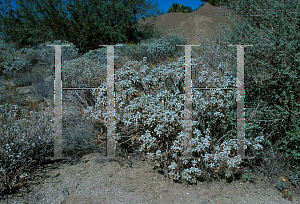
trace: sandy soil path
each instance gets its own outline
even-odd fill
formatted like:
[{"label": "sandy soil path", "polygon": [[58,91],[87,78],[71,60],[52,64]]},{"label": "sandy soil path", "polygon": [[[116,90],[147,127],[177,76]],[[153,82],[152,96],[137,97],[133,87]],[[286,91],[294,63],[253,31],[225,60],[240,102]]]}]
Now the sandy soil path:
[{"label": "sandy soil path", "polygon": [[117,161],[99,160],[100,154],[93,153],[83,157],[77,164],[62,164],[55,168],[47,167],[46,178],[36,176],[34,180],[35,184],[31,186],[32,192],[28,193],[21,193],[3,199],[1,202],[6,203],[52,203],[63,204],[80,203],[84,204],[101,203],[150,203],[194,203],[203,204],[218,203],[222,204],[237,203],[257,204],[286,203],[300,203],[299,195],[293,194],[293,201],[285,200],[279,190],[278,190],[270,183],[263,179],[257,179],[252,183],[240,181],[233,181],[231,184],[224,181],[211,182],[213,183],[201,182],[192,186],[185,183],[176,183],[171,180],[165,178],[165,176],[153,170],[152,166],[148,163],[139,159],[134,161],[131,166],[125,161],[121,163]]}]

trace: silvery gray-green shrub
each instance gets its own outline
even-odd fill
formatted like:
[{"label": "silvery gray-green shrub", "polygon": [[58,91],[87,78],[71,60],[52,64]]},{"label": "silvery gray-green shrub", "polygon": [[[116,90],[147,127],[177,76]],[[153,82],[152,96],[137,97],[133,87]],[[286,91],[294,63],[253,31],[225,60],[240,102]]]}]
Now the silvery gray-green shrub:
[{"label": "silvery gray-green shrub", "polygon": [[170,57],[174,54],[178,54],[178,51],[180,51],[182,47],[175,46],[179,44],[183,45],[187,44],[187,39],[181,36],[174,34],[170,34],[158,39],[153,38],[145,40],[143,40],[137,45],[124,45],[124,47],[120,47],[121,51],[123,52],[132,59],[140,61],[144,58],[142,57],[147,57],[149,63],[157,62],[160,59],[167,59],[165,58]]},{"label": "silvery gray-green shrub", "polygon": [[[62,67],[62,79],[63,87],[73,88],[94,87],[98,87],[101,83],[101,82],[106,80],[107,57],[103,57],[106,55],[106,49],[96,49],[98,50],[91,51],[78,58],[65,62]],[[119,56],[115,56],[116,59]]]},{"label": "silvery gray-green shrub", "polygon": [[[107,49],[100,48],[95,50],[92,50],[76,59],[69,60],[63,63],[62,68],[62,77],[63,87],[75,88],[76,87],[96,87],[100,86],[102,82],[106,81],[107,57]],[[179,51],[179,47],[174,46],[177,44],[182,44],[187,43],[185,39],[177,35],[169,35],[159,39],[154,39],[143,41],[138,46],[124,45],[119,47],[115,47],[114,52],[114,58],[116,62],[123,54],[125,54],[137,60],[142,58],[145,54],[149,57],[148,62],[155,62],[155,59],[159,56],[164,59]]]},{"label": "silvery gray-green shrub", "polygon": [[79,50],[74,44],[67,41],[62,42],[61,40],[55,40],[53,41],[48,41],[44,43],[42,43],[32,48],[35,52],[35,58],[33,59],[38,60],[39,64],[36,66],[43,66],[47,67],[51,66],[54,67],[55,46],[44,46],[47,45],[65,44],[70,46],[63,46],[61,47],[62,55],[62,62],[73,60],[82,55],[78,54]]},{"label": "silvery gray-green shrub", "polygon": [[19,108],[18,106],[6,104],[0,106],[1,111],[0,118],[0,179],[1,189],[0,194],[8,191],[12,191],[21,180],[21,175],[25,178],[30,177],[30,173],[45,161],[45,157],[50,157],[53,153],[53,147],[54,127],[52,122],[54,118],[47,118],[44,114]]},{"label": "silvery gray-green shrub", "polygon": [[[1,49],[0,58],[0,67],[3,75],[7,76],[10,75],[15,75],[18,73],[31,72],[33,69],[33,67],[48,67],[50,66],[54,67],[54,47],[44,46],[47,44],[59,44],[63,43],[60,40],[51,42],[49,41],[38,45],[31,48],[23,48],[19,50],[16,49],[12,46],[7,46],[5,42],[2,39],[0,42],[0,51]],[[76,58],[80,55],[78,53],[78,49],[73,44],[66,41],[65,44],[70,44],[70,46],[62,47],[62,56],[63,62],[71,60]]]},{"label": "silvery gray-green shrub", "polygon": [[[18,50],[16,49],[12,46],[7,46],[5,42],[2,39],[0,42],[1,50],[0,57],[0,61],[1,75],[6,75],[6,76],[15,74],[18,72],[23,72],[28,70],[30,65],[31,65],[32,61],[28,60],[35,54],[30,50],[24,49]],[[25,59],[20,56],[21,55],[25,55]]]},{"label": "silvery gray-green shrub", "polygon": [[[159,161],[161,168],[167,169],[169,176],[175,180],[185,180],[191,183],[195,183],[197,179],[201,179],[202,173],[213,175],[216,174],[228,178],[239,171],[241,160],[238,156],[234,156],[236,148],[236,139],[232,138],[229,133],[234,127],[221,128],[219,134],[216,134],[209,124],[226,124],[227,118],[225,117],[227,109],[235,109],[232,105],[235,101],[234,96],[235,91],[218,91],[214,90],[207,98],[199,91],[193,91],[193,155],[201,158],[196,160],[188,160],[183,157],[183,151],[184,145],[183,141],[184,105],[184,61],[182,56],[177,61],[167,65],[161,65],[151,69],[147,66],[146,57],[143,62],[133,61],[129,61],[120,69],[116,71],[115,92],[116,111],[115,116],[118,142],[126,142],[127,139],[133,136],[138,136],[140,141],[140,146],[139,151],[144,153],[148,159]],[[86,110],[87,118],[93,120],[104,119],[106,115],[105,107],[107,98],[105,92],[99,91],[94,91],[97,100],[95,107],[90,107]],[[251,149],[262,150],[260,143],[263,139],[262,135],[251,140],[245,139],[245,149]],[[233,86],[234,82],[233,77],[226,73],[222,78],[214,72],[214,79],[219,79],[219,85],[222,81],[222,86]],[[192,69],[200,69],[208,70],[200,59],[192,59]],[[198,81],[208,83],[213,79],[208,76],[208,71],[199,72]],[[105,87],[105,81],[101,87]]]}]

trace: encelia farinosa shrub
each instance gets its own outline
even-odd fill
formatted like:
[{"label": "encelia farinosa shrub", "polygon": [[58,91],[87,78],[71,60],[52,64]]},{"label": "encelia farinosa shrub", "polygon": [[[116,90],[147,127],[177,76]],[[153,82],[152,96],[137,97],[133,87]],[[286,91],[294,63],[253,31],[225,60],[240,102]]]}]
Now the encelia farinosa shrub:
[{"label": "encelia farinosa shrub", "polygon": [[18,106],[6,104],[0,106],[1,111],[0,116],[0,176],[1,190],[0,194],[12,193],[17,187],[20,181],[30,176],[30,173],[45,161],[45,157],[53,156],[53,147],[54,127],[52,121],[53,119],[49,118],[43,114],[31,111],[29,112],[24,109],[20,109]]},{"label": "encelia farinosa shrub", "polygon": [[[131,145],[127,140],[134,136],[139,138],[139,151],[143,153],[146,157],[159,163],[158,167],[164,169],[173,180],[185,180],[191,183],[195,183],[197,179],[204,180],[214,178],[214,176],[222,176],[228,178],[239,172],[242,159],[235,155],[237,142],[232,135],[232,129],[235,128],[230,126],[219,128],[227,122],[226,113],[229,109],[234,110],[234,95],[235,91],[223,91],[213,90],[209,97],[205,97],[201,91],[194,91],[193,96],[193,144],[192,155],[200,158],[196,160],[189,160],[183,156],[184,142],[183,128],[184,120],[184,60],[182,56],[178,61],[167,65],[163,65],[153,68],[147,66],[146,57],[142,62],[134,61],[129,61],[120,69],[116,71],[115,90],[115,106],[116,142]],[[102,91],[94,91],[97,101],[95,106],[89,108],[85,111],[87,115],[87,119],[104,121],[106,115],[104,107],[106,103],[107,97],[106,93]],[[263,136],[258,136],[251,141],[245,138],[245,149],[255,148],[258,152],[262,147],[259,143],[263,140]],[[234,78],[227,73],[219,80],[223,82],[222,87],[233,86],[234,82]],[[208,68],[202,65],[203,72],[199,72],[198,81],[209,81]],[[192,69],[199,69],[202,60],[200,59],[192,59]],[[215,80],[219,77],[217,73],[214,73]],[[216,127],[213,130],[213,123]],[[104,88],[107,83],[103,83]],[[251,153],[246,151],[247,155]]]}]

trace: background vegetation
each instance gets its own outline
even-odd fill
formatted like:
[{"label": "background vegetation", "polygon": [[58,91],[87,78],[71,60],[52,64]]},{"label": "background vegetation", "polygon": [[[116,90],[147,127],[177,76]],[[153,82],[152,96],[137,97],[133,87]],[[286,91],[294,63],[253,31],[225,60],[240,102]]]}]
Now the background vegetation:
[{"label": "background vegetation", "polygon": [[245,103],[252,104],[251,106],[255,112],[255,117],[251,122],[257,131],[263,131],[267,139],[264,145],[271,146],[286,160],[291,164],[291,168],[295,168],[299,169],[300,155],[300,148],[297,144],[300,142],[299,131],[300,120],[299,115],[299,73],[300,69],[299,34],[300,17],[299,8],[299,1],[242,1],[234,0],[227,6],[241,15],[241,11],[249,11],[244,13],[243,23],[239,24],[231,35],[231,44],[253,44],[253,47],[245,48],[245,82],[246,92]]},{"label": "background vegetation", "polygon": [[[141,39],[153,37],[153,27],[148,25],[137,25],[137,20],[138,16],[152,16],[162,14],[157,8],[157,4],[143,0],[133,0],[129,1],[121,0],[113,0],[108,2],[103,0],[98,1],[90,0],[89,1],[75,0],[74,3],[67,2],[66,7],[62,6],[62,1],[56,0],[35,0],[31,1],[23,0],[15,0],[20,7],[14,12],[7,0],[5,0],[5,6],[10,10],[5,15],[0,17],[0,23],[5,27],[1,30],[6,38],[6,43],[13,42],[18,49],[39,44],[49,40],[66,40],[73,43],[79,49],[79,53],[83,54],[92,49],[98,49],[100,44],[112,44],[131,41],[136,42],[140,41]],[[66,11],[70,11],[71,19],[66,18]],[[17,14],[17,18],[13,17],[13,13]],[[43,15],[41,17],[37,15],[39,13]]]},{"label": "background vegetation", "polygon": [[[180,4],[174,3],[169,9],[167,13],[175,12],[179,13],[180,12],[186,13],[190,13],[194,10],[190,7],[182,6],[184,5]],[[196,10],[199,8],[194,9]]]},{"label": "background vegetation", "polygon": [[[270,1],[264,0],[234,0],[223,4],[234,11],[241,17],[234,26],[233,32],[220,31],[220,35],[200,47],[199,51],[208,64],[216,57],[205,52],[212,46],[214,51],[221,56],[222,61],[235,68],[236,64],[236,48],[227,44],[253,44],[253,47],[245,47],[245,84],[246,132],[248,137],[264,136],[262,143],[264,151],[254,161],[243,161],[252,168],[256,169],[260,166],[265,168],[266,175],[270,177],[284,169],[299,170],[300,154],[300,149],[299,88],[300,55],[299,48],[299,30],[300,26],[299,1],[285,0]],[[154,36],[158,38],[161,34],[154,31],[153,27],[137,27],[135,16],[145,13],[152,6],[144,1],[112,1],[98,5],[95,1],[82,1],[76,0],[74,4],[68,4],[67,8],[72,14],[71,19],[67,19],[65,9],[56,9],[60,2],[44,0],[40,6],[40,1],[34,0],[28,5],[29,1],[17,0],[21,7],[16,12],[18,18],[13,17],[13,10],[9,10],[6,17],[1,16],[0,22],[4,27],[3,31],[7,41],[0,44],[1,55],[0,62],[1,75],[6,77],[13,76],[13,80],[20,86],[34,85],[41,88],[35,88],[40,102],[54,93],[45,93],[46,88],[54,85],[46,82],[43,68],[53,65],[53,60],[49,59],[52,52],[44,51],[43,43],[59,39],[74,43],[70,48],[66,48],[66,59],[71,60],[75,59],[82,55],[86,60],[91,58],[92,54],[87,51],[99,48],[98,44],[112,44],[131,41],[140,42],[140,50],[132,49],[132,46],[125,46],[123,52],[128,54],[132,59],[140,60],[146,54],[151,63],[160,54],[165,60],[169,57],[173,57],[178,50],[170,49],[169,44],[183,42],[179,37],[163,38],[159,40],[142,41]],[[1,120],[1,157],[1,176],[2,188],[10,191],[25,174],[32,171],[34,166],[42,164],[45,155],[52,151],[51,147],[52,141],[50,131],[54,129],[46,121],[35,119],[39,117],[28,112],[23,114],[13,114],[13,106],[7,105],[8,99],[19,100],[18,105],[24,102],[20,95],[16,94],[16,88],[2,86],[1,91],[1,107],[2,111]],[[161,160],[159,148],[152,143],[164,122],[158,123],[152,121],[152,135],[148,132],[139,135],[145,151],[150,158],[154,153]],[[181,171],[185,171],[185,178],[191,181],[187,174],[199,174],[198,169],[185,170],[187,165],[179,161],[180,171],[174,163],[165,163],[159,166],[170,167],[174,177]],[[70,132],[67,152],[74,152],[72,148],[78,148],[85,151],[90,144],[85,147],[77,145],[82,143],[82,136]],[[66,64],[66,70],[70,70],[70,75],[65,75],[66,81],[75,77],[80,70]],[[25,117],[31,117],[27,121],[37,120],[36,124],[40,129],[29,130],[15,127],[28,127]],[[226,116],[230,126],[234,126],[235,119],[234,110],[226,111]],[[103,75],[105,69],[100,68],[90,65],[91,73],[97,70],[97,75]],[[187,11],[184,6],[177,8],[173,4],[169,11]],[[123,79],[129,83],[130,76],[136,77],[136,72],[127,70],[129,78]],[[162,91],[157,93],[160,99],[167,96],[171,93]],[[178,93],[182,92],[183,83],[178,79]],[[180,141],[179,130],[175,129],[178,138],[172,137],[173,141]],[[291,182],[297,186],[297,178],[293,175]],[[278,183],[279,189],[286,189],[286,184]],[[217,125],[211,128],[214,134],[218,133]],[[123,87],[130,94],[136,97],[135,92]],[[42,18],[36,16],[38,12],[45,14]],[[145,42],[149,44],[150,54],[145,46]],[[44,134],[48,137],[41,140],[40,134]],[[217,6],[217,1],[207,1],[212,4]],[[95,53],[95,59],[99,58],[98,49]],[[245,179],[250,178],[251,174],[244,174]],[[138,70],[142,67],[130,65]],[[121,17],[119,9],[124,10]],[[10,132],[11,128],[15,128],[15,132]],[[173,150],[181,145],[174,145]],[[128,148],[130,143],[122,146]],[[36,49],[28,49],[29,45]],[[165,115],[157,116],[161,119]],[[11,118],[10,122],[4,118]],[[35,156],[42,155],[42,159]],[[105,58],[105,52],[101,51],[103,55]],[[153,149],[148,150],[147,145]],[[225,169],[223,173],[228,176]],[[131,110],[125,110],[129,114]],[[36,13],[32,12],[35,7]],[[31,135],[25,134],[29,131]],[[254,150],[253,154],[258,155]],[[22,151],[17,150],[22,147]]]},{"label": "background vegetation", "polygon": [[206,3],[207,2],[212,5],[215,6],[217,6],[228,5],[229,1],[230,0],[204,0],[202,1]]}]

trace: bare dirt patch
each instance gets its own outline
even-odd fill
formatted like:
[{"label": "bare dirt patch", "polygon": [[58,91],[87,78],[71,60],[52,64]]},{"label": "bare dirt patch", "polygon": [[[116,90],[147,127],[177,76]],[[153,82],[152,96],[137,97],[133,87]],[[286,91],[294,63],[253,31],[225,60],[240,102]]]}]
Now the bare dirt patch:
[{"label": "bare dirt patch", "polygon": [[2,203],[63,203],[67,204],[72,203],[155,203],[225,203],[269,203],[300,203],[299,195],[293,194],[293,201],[289,201],[283,197],[279,190],[277,190],[271,182],[261,178],[256,178],[253,183],[245,182],[240,180],[229,183],[225,181],[203,182],[199,182],[195,185],[189,185],[186,183],[177,183],[164,176],[164,175],[154,171],[151,164],[140,158],[132,158],[128,160],[119,161],[113,160],[100,160],[100,153],[93,153],[83,157],[78,161],[71,163],[48,164],[45,168],[36,173],[31,182],[30,187],[20,189],[19,193],[2,198]]}]

